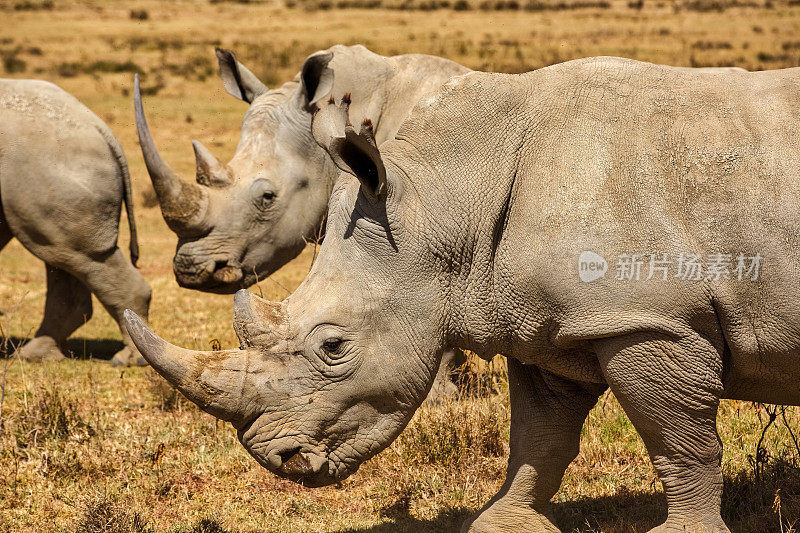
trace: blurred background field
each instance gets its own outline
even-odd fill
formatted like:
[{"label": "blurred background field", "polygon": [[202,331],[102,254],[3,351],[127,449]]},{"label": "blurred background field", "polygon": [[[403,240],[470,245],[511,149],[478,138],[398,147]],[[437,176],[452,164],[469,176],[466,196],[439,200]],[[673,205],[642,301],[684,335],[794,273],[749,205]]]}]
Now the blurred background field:
[{"label": "blurred background field", "polygon": [[[800,1],[698,0],[289,0],[285,2],[0,0],[0,77],[50,79],[77,97],[107,122],[124,146],[133,178],[142,252],[141,271],[153,287],[152,326],[168,339],[183,346],[206,349],[218,340],[223,347],[237,346],[231,324],[232,298],[179,289],[170,268],[176,239],[160,217],[136,142],[131,93],[133,72],[141,73],[151,129],[164,157],[189,180],[195,171],[190,139],[199,139],[225,161],[233,154],[246,105],[228,96],[217,77],[213,46],[229,48],[270,87],[291,79],[309,53],[338,43],[361,44],[382,55],[417,52],[444,56],[476,69],[518,73],[578,57],[608,54],[682,66],[738,66],[753,70],[800,66]],[[488,500],[503,481],[508,437],[507,389],[501,359],[489,365],[473,360],[460,378],[469,382],[458,399],[421,409],[402,438],[339,486],[312,491],[280,480],[258,466],[237,443],[234,431],[183,401],[148,369],[116,369],[88,357],[107,358],[119,347],[117,327],[96,301],[94,318],[77,332],[68,347],[75,358],[59,364],[27,365],[13,359],[0,360],[3,396],[0,405],[0,531],[162,532],[339,531],[455,531],[462,520]],[[612,395],[606,395],[589,417],[578,458],[572,465],[556,498],[560,522],[566,531],[643,531],[664,519],[663,497],[642,445]],[[734,531],[790,531],[800,516],[800,476],[797,469],[800,417],[794,407],[780,412],[768,428],[771,407],[725,401],[719,423],[725,447],[726,496],[724,514]],[[6,347],[34,333],[44,308],[44,266],[14,241],[0,253],[0,328]],[[268,298],[281,299],[304,278],[313,257],[312,249],[252,290]],[[127,233],[123,223],[120,238],[126,249]]]}]

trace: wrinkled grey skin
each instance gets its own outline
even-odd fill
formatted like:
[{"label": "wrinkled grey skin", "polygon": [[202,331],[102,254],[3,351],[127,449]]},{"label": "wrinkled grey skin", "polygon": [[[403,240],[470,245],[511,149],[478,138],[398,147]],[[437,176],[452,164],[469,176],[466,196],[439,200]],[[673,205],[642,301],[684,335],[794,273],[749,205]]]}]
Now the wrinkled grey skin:
[{"label": "wrinkled grey skin", "polygon": [[53,84],[41,81],[0,79],[0,250],[15,236],[27,250],[47,264],[47,293],[43,320],[33,339],[19,349],[20,357],[33,361],[63,359],[62,347],[68,336],[92,316],[92,292],[120,325],[125,346],[111,361],[118,365],[145,364],[121,323],[124,309],[133,309],[147,317],[151,291],[149,285],[117,246],[121,206],[125,203],[131,236],[130,253],[134,263],[139,255],[131,196],[131,185],[124,153],[111,131],[99,118],[77,100]]},{"label": "wrinkled grey skin", "polygon": [[165,220],[179,238],[173,265],[176,278],[181,286],[208,292],[233,293],[266,278],[299,254],[308,242],[317,240],[324,230],[324,216],[338,171],[311,135],[312,103],[333,94],[337,99],[350,92],[354,103],[351,111],[354,120],[371,117],[379,143],[392,138],[414,104],[425,95],[433,94],[447,79],[470,70],[447,59],[417,54],[382,57],[360,46],[338,46],[310,55],[294,80],[270,91],[227,50],[217,49],[221,79],[230,94],[250,104],[242,125],[240,142],[231,162],[222,164],[196,140],[194,144],[197,166],[197,185],[181,179],[161,160],[149,135],[140,102],[137,98],[139,137]]},{"label": "wrinkled grey skin", "polygon": [[[235,425],[240,441],[258,462],[281,476],[317,487],[344,478],[397,437],[432,384],[442,350],[456,345],[489,357],[498,352],[508,357],[511,404],[511,448],[506,482],[498,494],[463,528],[469,532],[556,531],[550,501],[578,450],[582,424],[600,394],[611,388],[644,440],[667,496],[668,520],[653,531],[729,531],[719,515],[723,480],[716,416],[720,398],[800,404],[800,289],[796,277],[800,246],[800,69],[759,72],[700,72],[613,58],[594,58],[564,63],[523,75],[472,73],[451,80],[436,96],[420,102],[396,136],[377,150],[368,125],[344,126],[345,108],[325,105],[314,120],[314,135],[344,171],[331,196],[326,238],[308,278],[282,303],[265,302],[244,291],[236,293],[234,325],[243,349],[212,353],[183,350],[161,340],[131,313],[128,318],[134,341],[154,368],[203,409]],[[625,282],[610,275],[587,284],[578,277],[578,257],[586,249],[608,258],[634,253],[759,253],[763,258],[759,280],[686,281],[675,277]]]}]

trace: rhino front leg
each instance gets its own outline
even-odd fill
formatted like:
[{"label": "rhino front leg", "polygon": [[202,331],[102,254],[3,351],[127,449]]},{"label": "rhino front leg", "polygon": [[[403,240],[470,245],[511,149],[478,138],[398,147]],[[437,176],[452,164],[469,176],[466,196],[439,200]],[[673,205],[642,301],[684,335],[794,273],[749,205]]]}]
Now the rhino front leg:
[{"label": "rhino front leg", "polygon": [[526,366],[514,359],[508,358],[508,367],[511,408],[511,428],[509,464],[505,483],[496,496],[462,527],[462,532],[479,533],[559,532],[552,520],[550,500],[559,487],[565,470],[578,453],[581,428],[591,408],[596,404],[598,396],[605,390],[605,386],[582,384],[562,379],[532,366]]},{"label": "rhino front leg", "polygon": [[597,342],[595,346],[609,385],[645,443],[656,471],[663,485],[668,505],[668,519],[653,532],[729,532],[720,515],[723,480],[721,467],[722,447],[716,428],[716,417],[722,389],[722,357],[707,340],[697,337],[676,339],[671,337],[643,333]]},{"label": "rhino front leg", "polygon": [[441,361],[439,369],[433,385],[426,399],[426,403],[432,405],[436,405],[446,398],[454,396],[458,393],[458,385],[453,382],[452,376],[457,370],[467,362],[467,356],[463,350],[456,348],[444,352]]},{"label": "rhino front leg", "polygon": [[46,264],[47,288],[44,316],[42,322],[33,339],[21,347],[18,352],[19,357],[25,360],[33,362],[42,361],[56,361],[64,358],[61,348],[68,337],[79,327],[92,317],[92,305],[91,294],[87,287],[79,280],[65,271]]},{"label": "rhino front leg", "polygon": [[87,285],[119,325],[125,347],[114,355],[111,362],[115,365],[124,366],[130,366],[134,365],[143,366],[147,364],[136,348],[123,324],[123,314],[126,309],[130,309],[146,320],[147,319],[151,294],[151,288],[141,275],[120,250],[116,249],[113,253],[101,261],[93,261],[86,264],[83,268],[83,274]]}]

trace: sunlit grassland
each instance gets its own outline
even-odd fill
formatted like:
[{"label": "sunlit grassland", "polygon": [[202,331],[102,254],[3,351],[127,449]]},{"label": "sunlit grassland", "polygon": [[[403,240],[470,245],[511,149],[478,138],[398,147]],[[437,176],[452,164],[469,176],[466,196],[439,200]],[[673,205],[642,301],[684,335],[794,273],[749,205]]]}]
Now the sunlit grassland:
[{"label": "sunlit grassland", "polygon": [[[182,290],[174,281],[170,265],[176,239],[160,218],[136,143],[131,94],[133,71],[141,73],[150,125],[163,156],[189,180],[195,170],[190,140],[199,139],[225,161],[233,154],[246,105],[228,96],[217,79],[213,46],[230,48],[271,87],[290,80],[308,53],[339,43],[361,43],[381,54],[416,52],[443,55],[476,69],[519,72],[582,56],[615,55],[685,66],[738,66],[753,69],[800,65],[800,6],[776,1],[772,7],[738,7],[698,11],[686,2],[645,2],[641,10],[613,1],[609,7],[573,10],[479,9],[474,1],[463,10],[289,9],[276,3],[140,2],[32,2],[0,0],[0,76],[48,78],[75,95],[107,122],[123,144],[133,176],[142,254],[140,270],[153,287],[151,325],[166,338],[182,346],[207,349],[217,339],[223,347],[237,346],[231,325],[231,297]],[[11,359],[0,362],[5,381],[0,438],[0,531],[64,530],[107,531],[452,531],[497,490],[503,479],[508,436],[508,398],[500,359],[490,368],[475,362],[469,377],[495,376],[487,394],[474,394],[421,411],[400,439],[340,486],[311,490],[280,480],[258,466],[236,441],[234,430],[173,396],[147,369],[115,369],[99,361],[73,360],[58,364],[30,365]],[[612,395],[605,395],[589,417],[578,458],[568,470],[557,500],[557,515],[565,530],[642,531],[658,523],[666,513],[662,495],[640,440]],[[755,450],[768,416],[764,407],[724,401],[718,425],[725,447],[726,498],[724,515],[735,531],[780,531],[779,508],[785,532],[800,515],[800,489],[794,440],[781,417],[767,431],[761,456]],[[11,339],[30,337],[41,319],[45,290],[43,265],[14,241],[0,253],[0,323]],[[96,301],[94,317],[76,333],[68,348],[78,357],[109,357],[119,336],[115,324]],[[299,284],[311,265],[312,247],[299,258],[252,290],[278,300]],[[790,408],[786,421],[797,436],[800,417]],[[121,244],[127,248],[127,232],[122,224]]]}]

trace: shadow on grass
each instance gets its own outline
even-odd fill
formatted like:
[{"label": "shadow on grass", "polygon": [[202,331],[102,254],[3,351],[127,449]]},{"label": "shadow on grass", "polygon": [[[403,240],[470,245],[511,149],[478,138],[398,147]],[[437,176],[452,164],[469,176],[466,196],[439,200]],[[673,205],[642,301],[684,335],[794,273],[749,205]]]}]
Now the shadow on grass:
[{"label": "shadow on grass", "polygon": [[[761,479],[757,482],[753,479],[752,470],[744,471],[733,477],[725,476],[722,510],[723,518],[733,532],[764,533],[782,531],[775,506],[776,490],[782,494],[781,512],[785,531],[800,518],[800,469],[780,459],[773,459],[765,466]],[[623,489],[615,495],[593,498],[583,498],[555,504],[556,523],[564,532],[591,533],[595,532],[632,533],[647,531],[666,520],[666,501],[663,493],[635,493]],[[339,533],[433,533],[458,532],[463,522],[476,511],[462,508],[446,510],[433,519],[423,520],[412,517],[407,511],[394,517],[391,522],[367,528],[342,529]]]},{"label": "shadow on grass", "polygon": [[463,522],[473,514],[474,510],[460,508],[443,510],[434,519],[424,520],[415,518],[406,510],[393,516],[391,521],[375,526],[364,528],[351,528],[338,530],[342,533],[431,533],[458,532]]},{"label": "shadow on grass", "polygon": [[[67,341],[63,351],[66,356],[73,359],[81,360],[94,359],[107,361],[111,359],[115,353],[123,348],[123,343],[117,340],[101,339],[69,338]],[[4,358],[12,356],[17,348],[26,343],[29,339],[14,337],[0,339],[0,358]]]}]

